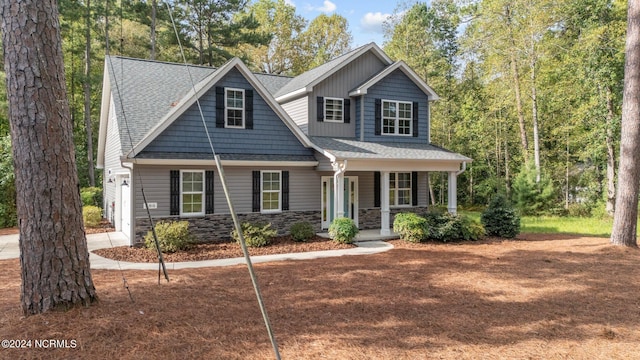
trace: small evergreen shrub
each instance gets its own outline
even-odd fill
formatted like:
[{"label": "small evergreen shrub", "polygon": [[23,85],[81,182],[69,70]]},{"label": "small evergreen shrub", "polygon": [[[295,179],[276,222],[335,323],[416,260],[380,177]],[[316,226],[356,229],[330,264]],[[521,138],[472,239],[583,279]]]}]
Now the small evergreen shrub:
[{"label": "small evergreen shrub", "polygon": [[408,242],[419,243],[428,237],[429,233],[427,221],[425,218],[413,213],[398,213],[395,217],[393,224],[393,231],[400,236],[400,238]]},{"label": "small evergreen shrub", "polygon": [[500,194],[498,194],[492,199],[487,208],[481,215],[481,221],[484,226],[487,235],[492,236],[496,236],[506,238],[514,238],[520,233],[520,218],[513,207],[508,204],[506,197]]},{"label": "small evergreen shrub", "polygon": [[[172,253],[181,250],[186,250],[193,244],[193,237],[188,228],[189,224],[188,221],[160,221],[155,226],[155,230],[161,250],[167,253]],[[144,238],[145,246],[150,249],[156,249],[156,246],[152,231],[150,229]]]},{"label": "small evergreen shrub", "polygon": [[344,217],[340,217],[333,220],[328,229],[329,235],[331,239],[338,243],[349,244],[353,243],[353,239],[359,231],[352,219]]},{"label": "small evergreen shrub", "polygon": [[[240,224],[245,242],[248,247],[260,247],[269,245],[271,241],[277,234],[277,230],[271,228],[271,223],[254,223],[247,222]],[[236,230],[234,229],[231,234],[232,238],[237,242],[240,243],[240,237]]]},{"label": "small evergreen shrub", "polygon": [[85,227],[95,227],[99,225],[102,219],[102,210],[98,207],[89,205],[82,208],[83,215],[83,219]]},{"label": "small evergreen shrub", "polygon": [[536,171],[532,164],[528,165],[523,165],[520,172],[515,178],[512,186],[514,195],[513,199],[516,207],[522,215],[532,215],[553,214],[556,202],[556,194],[551,179],[545,176],[541,176],[540,182],[536,182]]},{"label": "small evergreen shrub", "polygon": [[437,210],[428,212],[425,217],[427,221],[429,232],[429,238],[433,240],[444,242],[467,240],[475,241],[480,239],[485,233],[483,226],[477,223],[467,216],[458,214],[451,214],[445,211]]},{"label": "small evergreen shrub", "polygon": [[290,228],[290,232],[291,236],[294,241],[303,242],[308,240],[314,237],[316,233],[312,224],[308,222],[304,221],[305,222],[298,222],[293,224]]},{"label": "small evergreen shrub", "polygon": [[85,187],[80,189],[80,193],[83,206],[93,205],[94,206],[102,206],[102,188],[96,187]]}]

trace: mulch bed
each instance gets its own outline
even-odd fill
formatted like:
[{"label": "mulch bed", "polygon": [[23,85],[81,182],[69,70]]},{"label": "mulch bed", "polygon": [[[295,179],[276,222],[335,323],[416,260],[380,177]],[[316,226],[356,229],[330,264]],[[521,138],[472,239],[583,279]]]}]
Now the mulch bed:
[{"label": "mulch bed", "polygon": [[[332,359],[364,360],[459,359],[636,359],[640,353],[640,284],[638,277],[640,250],[610,246],[608,239],[563,235],[523,235],[516,240],[487,239],[479,242],[410,244],[402,241],[391,241],[396,248],[376,255],[346,256],[311,260],[258,263],[254,267],[282,358],[299,360]],[[274,359],[273,353],[246,267],[241,265],[168,271],[171,281],[158,280],[158,271],[91,270],[100,301],[96,305],[24,318],[20,306],[21,281],[19,259],[0,260],[0,339],[28,340],[45,339],[74,341],[75,347],[0,349],[0,358],[15,359],[243,359]],[[133,299],[124,286],[125,279]]]},{"label": "mulch bed", "polygon": [[[280,236],[274,238],[268,246],[260,247],[252,247],[248,248],[250,256],[316,251],[340,249],[349,249],[355,247],[355,245],[347,244],[340,244],[328,239],[317,236],[305,242],[297,242],[292,240],[290,236]],[[194,245],[188,250],[171,253],[163,253],[163,258],[165,262],[181,262],[231,258],[244,257],[243,252],[239,244],[235,242],[218,243],[198,244]],[[118,247],[99,249],[92,252],[103,257],[121,261],[145,263],[154,263],[158,261],[157,253],[155,250],[125,246]]]}]

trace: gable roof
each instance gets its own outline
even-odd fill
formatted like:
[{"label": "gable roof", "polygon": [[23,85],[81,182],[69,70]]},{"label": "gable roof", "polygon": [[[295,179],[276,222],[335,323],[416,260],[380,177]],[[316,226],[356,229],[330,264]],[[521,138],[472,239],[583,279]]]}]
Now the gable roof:
[{"label": "gable roof", "polygon": [[403,72],[408,77],[428,96],[429,101],[439,100],[439,97],[436,93],[420,76],[403,61],[399,61],[387,67],[359,86],[352,90],[349,94],[349,96],[358,96],[366,94],[369,88],[376,84],[394,71],[399,70]]},{"label": "gable roof", "polygon": [[103,86],[103,96],[99,143],[99,163],[103,157],[105,145],[109,100],[112,96],[120,132],[120,141],[123,154],[132,157],[139,153],[171,124],[203,94],[232,69],[237,69],[306,148],[313,146],[309,140],[274,99],[267,87],[278,88],[291,79],[285,77],[253,74],[240,59],[234,58],[218,68],[144,60],[121,57],[106,57],[105,62],[105,82]]},{"label": "gable roof", "polygon": [[366,52],[370,51],[385,63],[390,65],[394,62],[373,42],[346,53],[326,63],[301,74],[292,79],[287,84],[273,95],[279,103],[296,97],[305,93],[311,92],[314,86],[325,79],[338,71],[355,59],[356,59]]}]

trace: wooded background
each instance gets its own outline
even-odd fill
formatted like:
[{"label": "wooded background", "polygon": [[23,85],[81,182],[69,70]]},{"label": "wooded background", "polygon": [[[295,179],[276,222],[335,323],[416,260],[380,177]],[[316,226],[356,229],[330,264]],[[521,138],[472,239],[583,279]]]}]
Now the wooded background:
[{"label": "wooded background", "polygon": [[[384,50],[394,60],[405,60],[442,97],[432,107],[431,142],[475,159],[458,180],[459,204],[470,207],[486,205],[493,194],[503,191],[524,214],[602,215],[613,212],[619,148],[627,1],[597,0],[433,0],[428,3],[400,3],[385,26]],[[59,0],[68,93],[74,129],[78,169],[81,186],[101,186],[101,173],[94,169],[105,54],[178,62],[183,62],[168,8],[172,14],[188,62],[216,67],[237,55],[256,72],[295,76],[353,48],[347,19],[336,14],[307,19],[295,14],[295,9],[283,0],[177,0],[173,1],[139,0]],[[0,227],[15,226],[15,190],[5,86],[0,87]],[[434,173],[431,178],[434,204],[446,203],[446,178]]]}]

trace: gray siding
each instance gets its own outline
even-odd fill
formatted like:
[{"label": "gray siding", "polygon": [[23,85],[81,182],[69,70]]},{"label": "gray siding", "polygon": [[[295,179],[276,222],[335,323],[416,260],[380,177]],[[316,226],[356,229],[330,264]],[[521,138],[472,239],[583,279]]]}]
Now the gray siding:
[{"label": "gray siding", "polygon": [[[253,112],[253,129],[242,129],[216,128],[216,101],[215,86],[206,93],[200,97],[200,103],[216,152],[220,154],[249,154],[272,155],[312,155],[312,151],[304,147],[279,117],[269,106],[256,90],[254,91]],[[197,104],[194,104],[150,144],[144,150],[148,157],[154,152],[205,153],[211,152]],[[246,89],[252,89],[251,84],[234,68],[216,84],[216,86]]]},{"label": "gray siding", "polygon": [[122,167],[120,160],[122,153],[122,149],[120,141],[120,135],[118,123],[116,117],[115,105],[112,98],[110,102],[109,118],[108,121],[105,148],[103,183],[103,206],[104,216],[110,220],[114,217],[110,206],[116,199],[116,186],[112,183],[108,183],[109,177],[109,171],[111,171],[111,176],[113,176],[117,173],[128,171]]},{"label": "gray siding", "polygon": [[300,129],[306,134],[308,134],[308,124],[309,120],[308,105],[308,98],[306,96],[287,103],[281,104],[282,107],[288,114]]},{"label": "gray siding", "polygon": [[[364,96],[365,106],[365,127],[364,131],[365,135],[365,141],[374,141],[379,142],[384,141],[410,143],[424,143],[428,142],[429,136],[429,104],[426,95],[400,70],[396,70],[388,76],[377,83],[368,90],[368,94]],[[419,103],[419,116],[418,137],[382,135],[375,135],[375,98],[387,100],[407,101]]]},{"label": "gray siding", "polygon": [[[237,213],[252,213],[252,170],[289,170],[289,199],[290,211],[320,211],[320,176],[313,168],[245,167],[225,167],[226,182],[230,192],[234,207]],[[214,184],[215,191],[214,196],[214,214],[228,214],[229,210],[217,169],[213,165],[207,168],[188,166],[138,166],[136,171],[135,194],[135,216],[139,218],[148,216],[143,207],[143,199],[141,187],[144,187],[145,195],[148,203],[157,203],[157,209],[150,209],[152,217],[168,217],[170,213],[170,170],[214,170],[215,175]]]},{"label": "gray siding", "polygon": [[385,68],[385,64],[378,58],[370,52],[361,56],[314,87],[314,91],[310,95],[308,99],[309,119],[309,135],[314,136],[347,137],[356,137],[355,102],[352,98],[351,105],[351,122],[347,124],[324,122],[318,122],[316,118],[317,110],[317,97],[320,96],[324,97],[349,98],[349,92],[364,82],[372,76]]}]

